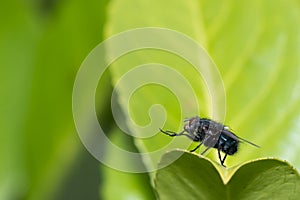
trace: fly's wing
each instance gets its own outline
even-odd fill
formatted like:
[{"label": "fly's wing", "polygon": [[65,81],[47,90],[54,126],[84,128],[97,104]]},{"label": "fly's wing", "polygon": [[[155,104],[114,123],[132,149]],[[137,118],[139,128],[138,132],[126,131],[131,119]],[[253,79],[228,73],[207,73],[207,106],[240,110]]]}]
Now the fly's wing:
[{"label": "fly's wing", "polygon": [[203,144],[208,147],[214,147],[218,141],[219,138],[221,134],[221,131],[211,130],[207,130],[205,136],[204,141],[203,139]]},{"label": "fly's wing", "polygon": [[238,137],[240,141],[247,143],[258,148],[259,148],[261,147],[249,141],[242,138]]},{"label": "fly's wing", "polygon": [[240,138],[237,136],[232,132],[226,129],[224,129],[223,131],[222,129],[222,134],[223,134],[231,138],[239,141]]},{"label": "fly's wing", "polygon": [[208,130],[206,135],[203,141],[204,146],[208,147],[200,154],[203,155],[211,148],[214,148],[215,146],[218,142],[218,140],[221,134],[221,131],[217,131],[216,133],[216,131]]},{"label": "fly's wing", "polygon": [[227,135],[227,136],[237,140],[243,142],[247,143],[258,148],[259,148],[261,147],[249,141],[239,137],[230,131],[228,130],[224,130],[223,129],[222,134]]}]

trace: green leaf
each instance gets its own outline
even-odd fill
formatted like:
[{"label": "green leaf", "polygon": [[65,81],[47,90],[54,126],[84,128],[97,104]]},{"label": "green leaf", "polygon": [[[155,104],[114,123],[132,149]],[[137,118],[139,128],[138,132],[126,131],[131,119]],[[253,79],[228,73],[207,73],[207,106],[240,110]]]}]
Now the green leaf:
[{"label": "green leaf", "polygon": [[[300,98],[300,45],[299,41],[300,29],[300,20],[299,3],[293,0],[285,1],[278,0],[272,1],[241,1],[237,0],[219,1],[200,1],[187,0],[168,1],[148,0],[139,1],[113,0],[109,8],[106,35],[109,36],[134,28],[153,26],[173,29],[191,37],[205,47],[216,64],[224,82],[226,95],[226,116],[224,123],[230,126],[237,135],[260,145],[261,149],[254,149],[246,145],[241,145],[236,158],[227,160],[227,165],[232,166],[251,159],[268,156],[275,156],[289,161],[300,170],[300,146],[297,144],[299,140]],[[182,119],[199,115],[203,117],[213,117],[212,111],[217,109],[211,105],[210,93],[207,89],[204,81],[206,77],[199,77],[191,65],[181,58],[170,53],[148,49],[129,53],[116,60],[112,65],[111,69],[114,86],[116,86],[121,77],[138,65],[149,63],[158,63],[166,65],[171,69],[175,69],[188,80],[194,91],[198,104],[194,102],[190,96],[181,97],[188,89],[178,77],[171,74],[163,75],[165,81],[173,83],[167,87],[162,87],[154,84],[141,87],[133,93],[129,102],[125,97],[130,89],[133,80],[119,86],[117,90],[119,103],[125,113],[129,113],[124,120],[133,134],[139,136],[135,141],[140,151],[146,153],[164,149],[154,156],[144,155],[145,162],[149,168],[154,168],[162,153],[175,147],[182,148],[187,148],[189,142],[187,138],[176,138],[174,145],[167,146],[171,140],[165,135],[157,134],[157,129],[162,127],[174,131],[181,131],[183,126]],[[160,70],[153,68],[153,73],[147,73],[147,77],[157,77],[162,74]],[[136,124],[144,127],[153,125],[152,130],[137,131]],[[172,93],[168,88],[176,88],[182,92],[178,94]],[[177,46],[178,41],[167,38],[163,39]],[[165,110],[158,106],[150,107],[158,104],[162,105]]]},{"label": "green leaf", "polygon": [[27,184],[25,156],[23,136],[23,128],[25,124],[28,107],[28,95],[30,92],[31,73],[33,68],[33,59],[32,52],[34,51],[36,43],[35,36],[35,27],[32,23],[32,19],[25,6],[15,1],[4,2],[0,8],[0,21],[1,25],[0,32],[0,82],[0,111],[0,157],[1,161],[0,170],[0,199],[19,199],[27,189]]},{"label": "green leaf", "polygon": [[[38,26],[40,30],[37,38],[37,43],[33,59],[34,66],[32,73],[30,100],[24,131],[24,140],[26,151],[28,158],[27,166],[29,181],[30,182],[28,191],[26,195],[29,199],[50,199],[55,197],[57,191],[62,192],[67,191],[59,191],[64,178],[67,178],[67,172],[72,171],[72,164],[78,157],[83,149],[76,132],[72,115],[72,89],[76,72],[85,56],[102,38],[101,28],[95,27],[100,25],[104,22],[104,17],[102,13],[105,2],[93,1],[86,3],[79,1],[73,1],[65,4],[57,4],[50,13],[48,17],[43,18],[38,13],[34,13],[34,21]],[[82,187],[82,191],[87,190]]]},{"label": "green leaf", "polygon": [[161,200],[168,199],[208,199],[212,200],[216,199],[237,199],[241,200],[248,199],[298,199],[300,195],[300,177],[297,171],[287,162],[272,158],[260,159],[245,163],[230,169],[222,169],[221,165],[214,163],[207,158],[203,158],[191,153],[179,151],[173,151],[163,155],[160,166],[167,164],[182,153],[182,156],[168,166],[158,170],[155,182],[158,195]]}]

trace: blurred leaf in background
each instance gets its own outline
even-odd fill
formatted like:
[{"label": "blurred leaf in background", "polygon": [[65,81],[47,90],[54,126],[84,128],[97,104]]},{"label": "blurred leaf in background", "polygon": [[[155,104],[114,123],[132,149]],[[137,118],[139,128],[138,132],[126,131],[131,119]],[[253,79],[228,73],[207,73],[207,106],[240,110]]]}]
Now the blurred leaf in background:
[{"label": "blurred leaf in background", "polygon": [[[75,76],[80,64],[89,51],[102,40],[102,32],[107,1],[92,1],[86,2],[76,1],[48,1],[10,1],[2,2],[0,10],[1,20],[0,42],[1,82],[0,90],[1,96],[1,122],[0,156],[1,160],[0,171],[0,199],[6,200],[15,199],[99,199],[100,174],[98,161],[91,157],[83,147],[78,139],[73,123],[72,114],[72,89]],[[100,104],[105,105],[109,98],[103,98]]]}]

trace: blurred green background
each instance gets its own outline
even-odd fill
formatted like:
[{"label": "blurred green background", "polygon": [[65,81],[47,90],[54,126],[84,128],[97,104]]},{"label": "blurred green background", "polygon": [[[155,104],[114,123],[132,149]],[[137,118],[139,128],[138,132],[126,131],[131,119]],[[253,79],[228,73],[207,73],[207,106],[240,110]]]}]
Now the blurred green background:
[{"label": "blurred green background", "polygon": [[[133,28],[153,26],[173,29],[188,35],[204,46],[220,70],[225,85],[227,102],[225,123],[231,126],[238,135],[262,146],[260,150],[242,147],[239,154],[228,159],[228,165],[234,165],[253,158],[272,156],[288,160],[299,170],[300,166],[300,132],[300,4],[299,0],[254,1],[234,0],[110,0],[91,0],[87,1],[71,0],[30,0],[1,1],[0,12],[0,113],[0,200],[34,199],[154,199],[155,195],[151,187],[148,174],[128,174],[116,171],[102,165],[88,153],[81,143],[76,132],[72,116],[72,88],[76,74],[83,60],[94,47],[106,38],[120,32]],[[99,120],[112,141],[133,151],[144,151],[160,145],[150,141],[134,141],[129,136],[123,135],[115,124],[110,111],[110,95],[114,85],[123,72],[120,66],[138,60],[137,64],[152,62],[151,58],[160,63],[174,64],[183,62],[163,53],[157,56],[157,52],[144,52],[143,55],[133,55],[126,60],[114,64],[100,81],[97,94],[97,108]],[[144,95],[156,94],[161,88],[149,87],[136,96],[137,108],[132,108],[132,116],[141,124],[148,122],[147,113],[135,110],[146,109],[153,102],[168,100],[171,95],[143,99]],[[169,103],[166,128],[178,130],[181,125],[178,114],[178,106],[174,100],[174,105]],[[197,96],[203,109],[200,114],[209,117],[208,103],[204,97],[203,87],[199,87]],[[110,154],[109,148],[106,154],[118,160],[118,155]],[[124,110],[126,106],[120,100],[120,108]],[[181,69],[189,74],[189,68]],[[173,67],[180,70],[180,66]],[[134,144],[139,144],[137,149]]]}]

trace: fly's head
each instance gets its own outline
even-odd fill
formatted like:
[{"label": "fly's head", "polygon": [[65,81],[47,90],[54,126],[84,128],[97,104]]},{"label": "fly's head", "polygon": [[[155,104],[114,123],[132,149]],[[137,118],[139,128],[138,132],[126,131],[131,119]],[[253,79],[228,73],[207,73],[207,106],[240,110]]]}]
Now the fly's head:
[{"label": "fly's head", "polygon": [[189,122],[185,124],[184,129],[187,132],[191,134],[196,133],[200,125],[200,123],[201,119],[197,116],[196,117],[190,118],[184,121],[187,122]]}]

